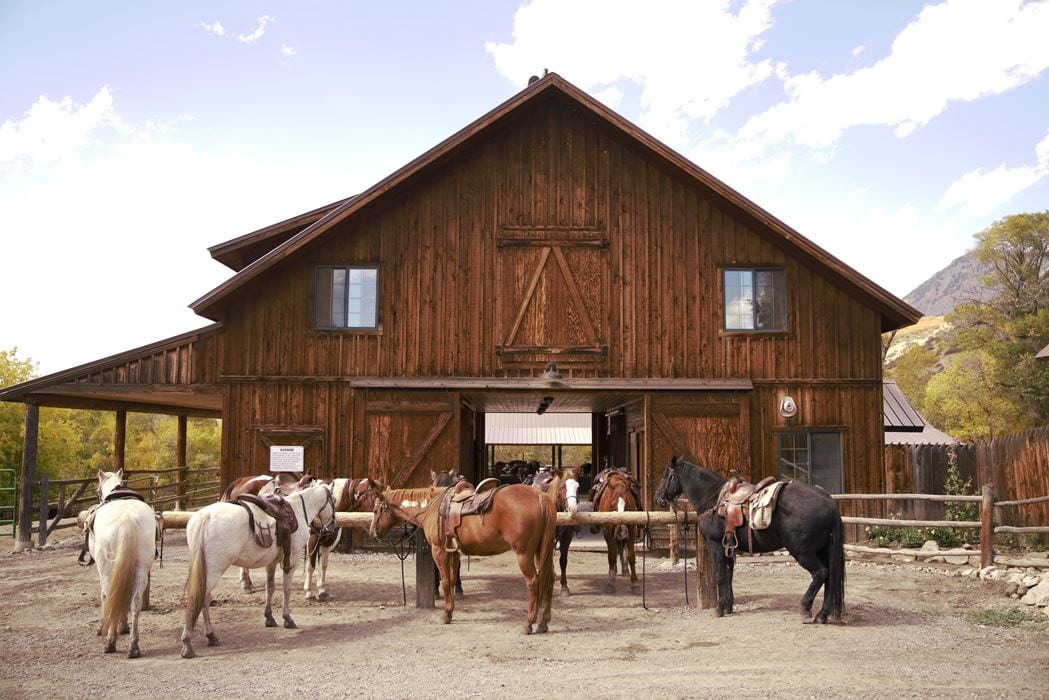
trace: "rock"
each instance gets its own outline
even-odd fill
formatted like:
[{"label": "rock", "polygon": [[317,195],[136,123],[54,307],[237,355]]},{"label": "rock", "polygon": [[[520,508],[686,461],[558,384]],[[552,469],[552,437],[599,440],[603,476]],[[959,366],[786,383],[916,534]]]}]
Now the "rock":
[{"label": "rock", "polygon": [[945,558],[942,556],[937,555],[937,556],[928,557],[927,561],[930,563],[941,563],[945,562]]},{"label": "rock", "polygon": [[947,563],[955,565],[964,565],[969,563],[969,558],[966,556],[961,556],[954,555],[950,556],[945,556],[944,558]]},{"label": "rock", "polygon": [[1021,583],[1028,588],[1036,586],[1037,584],[1041,582],[1042,578],[1041,576],[1030,575],[1026,575],[1021,578]]},{"label": "rock", "polygon": [[1045,579],[1036,586],[1028,590],[1021,600],[1022,603],[1039,607],[1045,607],[1049,606],[1049,579]]},{"label": "rock", "polygon": [[974,569],[968,567],[960,570],[958,574],[962,577],[969,577],[974,571]]},{"label": "rock", "polygon": [[1006,596],[1015,596],[1019,587],[1019,584],[1015,582],[1009,582],[1006,586],[1005,591]]},{"label": "rock", "polygon": [[935,540],[927,540],[920,549],[922,551],[939,551],[939,546]]},{"label": "rock", "polygon": [[989,566],[979,570],[979,578],[983,580],[996,580],[1000,578],[1002,571],[995,566]]},{"label": "rock", "polygon": [[907,554],[893,554],[892,557],[893,561],[902,562],[913,562],[916,560],[916,556]]},{"label": "rock", "polygon": [[968,558],[968,563],[973,566],[977,567],[981,566],[981,555],[970,555]]}]

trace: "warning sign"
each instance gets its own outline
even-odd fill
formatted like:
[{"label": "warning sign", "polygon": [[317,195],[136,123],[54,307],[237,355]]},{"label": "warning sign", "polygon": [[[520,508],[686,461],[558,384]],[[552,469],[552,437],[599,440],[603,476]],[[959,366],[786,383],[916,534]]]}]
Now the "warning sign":
[{"label": "warning sign", "polygon": [[304,472],[304,446],[270,446],[270,472]]}]

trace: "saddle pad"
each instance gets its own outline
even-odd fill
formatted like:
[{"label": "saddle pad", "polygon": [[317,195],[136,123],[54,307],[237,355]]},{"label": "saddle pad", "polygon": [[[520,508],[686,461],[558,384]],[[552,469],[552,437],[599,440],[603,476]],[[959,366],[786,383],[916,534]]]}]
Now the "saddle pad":
[{"label": "saddle pad", "polygon": [[235,503],[245,508],[249,514],[249,527],[252,532],[256,542],[261,547],[267,548],[273,545],[274,532],[276,525],[276,519],[267,514],[258,506],[245,500],[238,499]]},{"label": "saddle pad", "polygon": [[771,523],[776,499],[780,490],[786,482],[780,481],[775,481],[755,494],[750,504],[749,522],[751,528],[760,530],[768,528]]}]

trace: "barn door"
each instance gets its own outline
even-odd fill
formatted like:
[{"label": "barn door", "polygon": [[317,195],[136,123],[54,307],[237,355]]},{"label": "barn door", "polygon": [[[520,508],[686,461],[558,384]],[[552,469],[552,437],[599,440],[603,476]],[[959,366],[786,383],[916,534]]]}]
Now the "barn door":
[{"label": "barn door", "polygon": [[506,360],[530,360],[553,354],[579,360],[606,356],[608,351],[606,332],[599,311],[606,306],[601,299],[607,265],[607,238],[600,229],[581,227],[505,227],[497,240],[498,254],[497,280],[500,292],[497,298],[498,336],[496,352]]},{"label": "barn door", "polygon": [[671,456],[683,456],[688,460],[723,475],[734,469],[747,478],[751,477],[750,457],[748,396],[735,394],[727,395],[712,394],[694,397],[653,396],[649,403],[650,464],[647,495],[649,502]]},{"label": "barn door", "polygon": [[413,488],[431,485],[430,470],[438,471],[457,468],[460,459],[459,442],[460,431],[458,405],[458,394],[368,391],[365,400],[365,463],[368,477],[380,479],[392,488]]}]

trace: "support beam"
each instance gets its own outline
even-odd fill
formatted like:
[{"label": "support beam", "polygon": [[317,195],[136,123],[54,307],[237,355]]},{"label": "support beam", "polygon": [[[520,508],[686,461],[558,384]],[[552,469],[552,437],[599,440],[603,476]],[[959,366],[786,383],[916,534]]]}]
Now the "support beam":
[{"label": "support beam", "polygon": [[176,442],[176,487],[175,491],[176,499],[176,508],[181,511],[185,506],[184,500],[185,498],[186,480],[188,475],[187,466],[187,415],[178,415]]},{"label": "support beam", "polygon": [[114,451],[114,471],[119,471],[124,469],[125,463],[126,428],[126,411],[121,409],[115,412]]},{"label": "support beam", "polygon": [[31,533],[32,527],[32,497],[37,459],[39,419],[39,408],[36,404],[26,403],[25,429],[20,480],[18,524],[16,533],[15,552],[29,550],[33,548]]}]

